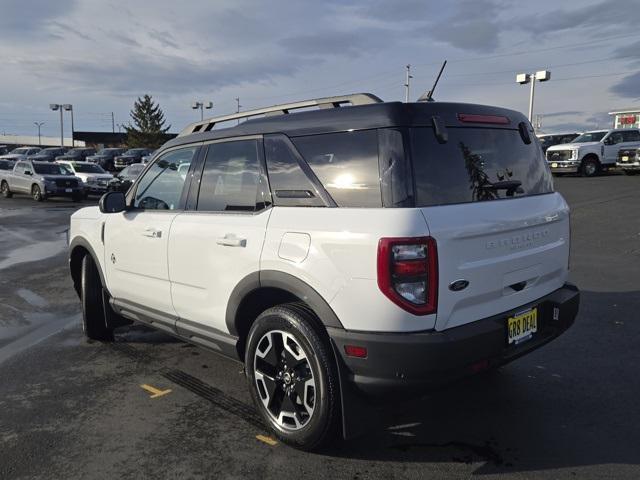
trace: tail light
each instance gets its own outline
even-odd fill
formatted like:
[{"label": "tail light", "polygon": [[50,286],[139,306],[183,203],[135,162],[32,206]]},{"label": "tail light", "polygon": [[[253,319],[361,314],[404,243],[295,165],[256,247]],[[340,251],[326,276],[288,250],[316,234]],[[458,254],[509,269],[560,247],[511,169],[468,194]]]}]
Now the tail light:
[{"label": "tail light", "polygon": [[437,249],[435,240],[431,237],[412,237],[410,238],[381,238],[378,247],[377,270],[379,289],[393,302],[405,310],[416,315],[434,314],[437,310],[437,290],[438,276]]}]

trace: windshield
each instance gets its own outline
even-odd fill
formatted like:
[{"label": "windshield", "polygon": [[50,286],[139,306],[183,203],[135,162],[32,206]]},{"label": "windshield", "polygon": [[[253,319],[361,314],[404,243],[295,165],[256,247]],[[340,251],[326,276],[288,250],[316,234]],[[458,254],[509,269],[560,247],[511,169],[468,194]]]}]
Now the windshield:
[{"label": "windshield", "polygon": [[72,175],[74,174],[63,165],[54,163],[33,163],[35,173],[39,174],[50,175]]},{"label": "windshield", "polygon": [[448,128],[448,142],[439,144],[432,128],[411,128],[411,142],[417,206],[430,206],[483,201],[510,198],[516,198],[553,192],[553,181],[545,162],[541,150],[535,142],[526,145],[517,130],[482,128]]},{"label": "windshield", "polygon": [[587,132],[580,135],[571,142],[569,143],[580,143],[595,142],[599,142],[607,133],[607,131],[601,131],[597,132]]},{"label": "windshield", "polygon": [[127,151],[126,154],[138,155],[139,154],[145,152],[145,149],[131,149]]},{"label": "windshield", "polygon": [[86,163],[74,163],[73,168],[75,172],[82,173],[106,173],[105,170],[96,164]]},{"label": "windshield", "polygon": [[19,148],[15,149],[10,153],[15,154],[25,154],[27,153],[29,149],[27,148]]}]

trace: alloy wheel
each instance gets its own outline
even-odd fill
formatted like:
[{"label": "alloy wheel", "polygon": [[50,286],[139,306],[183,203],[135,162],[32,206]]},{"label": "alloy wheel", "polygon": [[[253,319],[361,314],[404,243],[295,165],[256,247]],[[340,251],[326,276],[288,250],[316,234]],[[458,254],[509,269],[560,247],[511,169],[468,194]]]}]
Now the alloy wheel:
[{"label": "alloy wheel", "polygon": [[258,342],[254,357],[254,375],[256,386],[261,402],[274,423],[280,428],[291,431],[300,429],[307,425],[313,414],[316,402],[316,394],[317,390],[314,376],[309,361],[308,356],[298,340],[290,333],[279,330],[273,330],[264,334]]}]

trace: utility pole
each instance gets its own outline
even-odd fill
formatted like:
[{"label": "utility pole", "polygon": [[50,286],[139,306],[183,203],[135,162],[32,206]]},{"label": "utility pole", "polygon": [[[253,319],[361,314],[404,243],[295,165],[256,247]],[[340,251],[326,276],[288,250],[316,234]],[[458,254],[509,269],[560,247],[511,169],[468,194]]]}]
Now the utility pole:
[{"label": "utility pole", "polygon": [[41,127],[46,123],[44,122],[34,122],[34,125],[36,125],[38,130],[38,136],[39,146],[41,146]]},{"label": "utility pole", "polygon": [[517,83],[523,85],[531,82],[529,105],[528,118],[530,123],[534,122],[533,121],[533,110],[535,87],[536,80],[542,82],[550,80],[550,71],[545,70],[529,74],[525,73],[517,74],[516,79]]},{"label": "utility pole", "polygon": [[407,64],[405,68],[406,68],[406,78],[404,86],[405,86],[405,103],[409,103],[410,91],[410,81],[413,77],[410,73],[411,64]]},{"label": "utility pole", "polygon": [[[240,97],[236,97],[235,99],[237,104],[237,108],[236,113],[239,113],[242,106],[241,106],[239,98]],[[240,120],[238,118],[237,123],[239,126]]]},{"label": "utility pole", "polygon": [[111,112],[112,128],[112,133],[115,133],[115,123],[114,112]]}]

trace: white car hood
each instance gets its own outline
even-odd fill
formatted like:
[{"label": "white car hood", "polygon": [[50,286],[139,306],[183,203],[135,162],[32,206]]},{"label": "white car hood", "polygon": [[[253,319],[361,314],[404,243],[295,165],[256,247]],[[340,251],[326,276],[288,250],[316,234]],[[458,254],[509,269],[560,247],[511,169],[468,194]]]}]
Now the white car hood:
[{"label": "white car hood", "polygon": [[599,146],[601,142],[585,142],[583,143],[571,143],[556,145],[549,147],[546,151],[552,151],[565,150],[569,149],[572,150],[581,148],[586,147]]}]

